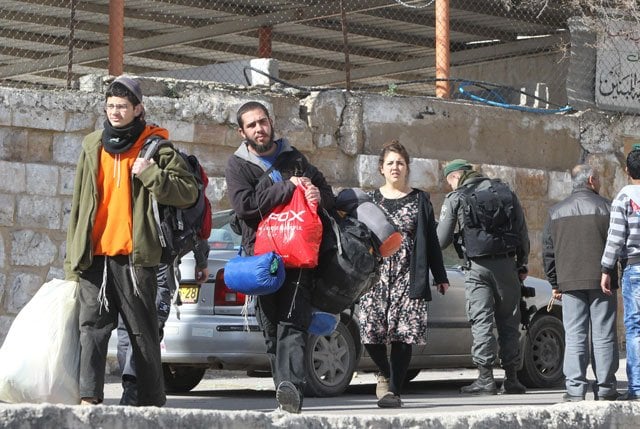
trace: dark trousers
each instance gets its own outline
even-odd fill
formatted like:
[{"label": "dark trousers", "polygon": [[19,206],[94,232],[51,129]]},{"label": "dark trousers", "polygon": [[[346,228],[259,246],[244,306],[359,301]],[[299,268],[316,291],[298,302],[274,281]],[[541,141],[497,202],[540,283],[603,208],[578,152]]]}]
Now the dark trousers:
[{"label": "dark trousers", "polygon": [[[166,402],[160,356],[158,325],[155,302],[157,285],[156,280],[156,269],[152,267],[135,267],[135,273],[140,295],[135,294],[133,284],[129,270],[129,261],[127,255],[114,257],[95,257],[92,266],[81,273],[79,293],[80,310],[79,317],[81,354],[80,359],[80,376],[79,385],[81,397],[89,397],[104,398],[104,386],[106,359],[109,340],[112,330],[116,328],[119,313],[122,318],[131,339],[134,358],[136,362],[138,383],[138,404],[161,406]],[[99,293],[106,268],[105,297],[108,303],[108,309],[99,302]]]},{"label": "dark trousers", "polygon": [[274,382],[276,387],[283,381],[290,381],[297,387],[302,395],[305,383],[305,366],[304,362],[305,348],[308,335],[307,329],[311,321],[311,306],[310,302],[311,288],[311,270],[287,269],[285,281],[282,287],[275,293],[258,297],[256,309],[257,320],[263,331]]},{"label": "dark trousers", "polygon": [[[173,295],[177,289],[174,266],[169,264],[162,264],[158,267],[157,278],[158,287],[157,288],[156,303],[159,331],[160,340],[162,340],[164,326],[169,316]],[[126,375],[136,377],[135,361],[133,357],[133,351],[127,329],[121,316],[118,316],[118,322],[117,333],[118,337],[117,350],[117,357],[122,376]]]},{"label": "dark trousers", "polygon": [[[473,339],[472,356],[475,365],[481,367],[492,367],[497,359],[499,346],[499,355],[502,367],[507,368],[516,366],[520,358],[520,313],[519,304],[521,296],[521,288],[514,258],[504,258],[472,260],[470,268],[465,271],[465,293],[467,304],[467,314],[470,322]],[[498,342],[493,331],[494,321],[498,331]]]}]

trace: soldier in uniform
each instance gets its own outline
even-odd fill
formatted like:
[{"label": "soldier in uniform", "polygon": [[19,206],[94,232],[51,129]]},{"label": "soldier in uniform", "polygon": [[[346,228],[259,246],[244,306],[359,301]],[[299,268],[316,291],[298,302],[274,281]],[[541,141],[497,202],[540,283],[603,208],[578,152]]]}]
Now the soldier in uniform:
[{"label": "soldier in uniform", "polygon": [[[465,260],[465,293],[473,337],[472,358],[479,371],[478,378],[471,384],[461,388],[461,393],[481,395],[493,395],[499,393],[492,373],[499,349],[501,364],[505,371],[505,378],[500,393],[523,394],[526,390],[516,377],[520,359],[519,338],[521,283],[526,277],[528,256],[530,246],[525,218],[517,196],[499,179],[491,179],[474,170],[466,160],[456,159],[445,165],[443,173],[447,182],[452,189],[443,202],[437,233],[442,250],[452,244],[456,230],[462,240],[461,253]],[[494,320],[498,331],[498,342],[493,333]]]}]

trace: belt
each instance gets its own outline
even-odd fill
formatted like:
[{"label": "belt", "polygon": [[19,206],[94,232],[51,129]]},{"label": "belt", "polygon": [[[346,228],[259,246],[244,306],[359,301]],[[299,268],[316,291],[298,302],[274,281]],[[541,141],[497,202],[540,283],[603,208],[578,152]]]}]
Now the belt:
[{"label": "belt", "polygon": [[624,265],[635,265],[640,264],[640,256],[632,256],[634,257],[627,258]]},{"label": "belt", "polygon": [[[500,259],[511,258],[516,256],[516,252],[515,251],[511,251],[511,252],[496,254],[483,255],[470,258],[470,259],[474,260],[491,259]],[[640,262],[640,257],[638,257],[638,262]]]}]

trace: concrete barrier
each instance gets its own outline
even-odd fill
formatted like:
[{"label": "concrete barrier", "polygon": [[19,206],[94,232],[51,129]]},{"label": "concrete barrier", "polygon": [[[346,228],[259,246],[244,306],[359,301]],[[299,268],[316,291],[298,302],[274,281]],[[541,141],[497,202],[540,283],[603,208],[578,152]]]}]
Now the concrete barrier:
[{"label": "concrete barrier", "polygon": [[503,411],[492,410],[446,413],[407,413],[403,411],[390,410],[389,415],[366,416],[330,416],[303,413],[299,415],[276,413],[220,411],[167,408],[140,408],[113,406],[82,407],[78,406],[0,404],[0,425],[4,428],[74,429],[101,428],[171,429],[178,428],[201,429],[287,428],[300,429],[318,429],[322,428],[345,429],[440,428],[463,429],[525,428],[529,429],[566,428],[589,429],[593,428],[620,429],[640,427],[640,402],[602,402],[586,401],[578,403],[559,404],[546,407],[532,406],[510,408]]}]

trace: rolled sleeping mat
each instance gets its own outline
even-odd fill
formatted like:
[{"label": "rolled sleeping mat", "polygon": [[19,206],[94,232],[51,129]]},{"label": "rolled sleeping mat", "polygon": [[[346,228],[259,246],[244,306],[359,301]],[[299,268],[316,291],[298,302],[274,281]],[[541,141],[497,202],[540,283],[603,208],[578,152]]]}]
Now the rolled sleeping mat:
[{"label": "rolled sleeping mat", "polygon": [[341,190],[336,197],[336,204],[335,209],[346,212],[350,215],[361,204],[364,202],[371,202],[371,197],[365,192],[359,188],[346,188]]},{"label": "rolled sleeping mat", "polygon": [[378,249],[381,256],[386,257],[390,256],[399,250],[402,242],[402,235],[387,218],[382,209],[372,202],[363,202],[351,213],[354,217],[366,225],[376,238],[380,244]]}]

